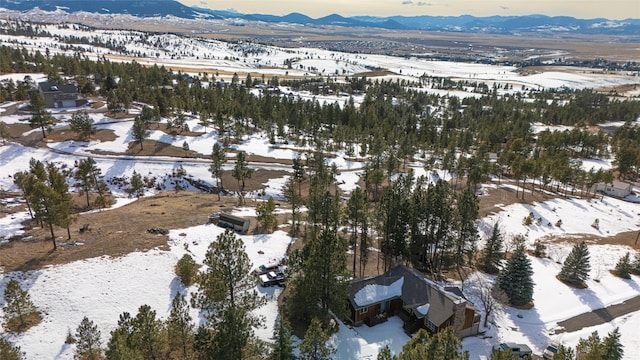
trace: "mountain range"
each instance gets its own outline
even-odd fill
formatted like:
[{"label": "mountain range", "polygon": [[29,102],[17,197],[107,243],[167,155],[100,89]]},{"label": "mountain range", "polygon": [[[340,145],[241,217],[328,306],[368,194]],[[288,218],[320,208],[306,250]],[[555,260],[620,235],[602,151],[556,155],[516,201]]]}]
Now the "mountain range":
[{"label": "mountain range", "polygon": [[394,16],[384,17],[362,16],[345,17],[335,14],[315,19],[301,13],[293,13],[282,16],[262,14],[244,14],[232,11],[216,10],[199,7],[188,7],[175,0],[96,0],[90,1],[68,0],[1,0],[0,8],[25,12],[38,8],[45,11],[86,12],[105,14],[127,14],[140,17],[155,17],[172,16],[189,19],[207,18],[212,19],[238,19],[271,23],[291,23],[315,26],[372,27],[389,29],[508,34],[531,33],[549,34],[564,33],[578,34],[627,35],[638,36],[640,32],[640,19],[609,20],[604,18],[590,19],[581,19],[565,16],[550,17],[543,15],[475,17],[470,15],[454,16]]}]

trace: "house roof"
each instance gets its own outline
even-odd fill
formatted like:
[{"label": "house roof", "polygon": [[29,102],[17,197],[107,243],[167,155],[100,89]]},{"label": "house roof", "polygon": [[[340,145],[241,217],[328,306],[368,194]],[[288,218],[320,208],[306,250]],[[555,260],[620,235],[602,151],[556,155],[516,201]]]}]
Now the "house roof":
[{"label": "house roof", "polygon": [[454,313],[455,305],[467,302],[459,289],[451,287],[446,288],[428,279],[415,269],[401,265],[393,268],[381,275],[374,277],[356,280],[351,283],[349,289],[350,301],[354,309],[359,309],[397,298],[401,299],[406,310],[411,312],[418,318],[427,317],[434,325],[439,326],[451,317]]},{"label": "house roof", "polygon": [[57,92],[66,93],[78,93],[76,85],[71,84],[59,85],[55,82],[51,81],[45,81],[38,84],[39,88],[45,93],[59,93]]},{"label": "house roof", "polygon": [[240,217],[229,214],[221,213],[218,221],[222,221],[238,225],[243,225],[250,220]]}]

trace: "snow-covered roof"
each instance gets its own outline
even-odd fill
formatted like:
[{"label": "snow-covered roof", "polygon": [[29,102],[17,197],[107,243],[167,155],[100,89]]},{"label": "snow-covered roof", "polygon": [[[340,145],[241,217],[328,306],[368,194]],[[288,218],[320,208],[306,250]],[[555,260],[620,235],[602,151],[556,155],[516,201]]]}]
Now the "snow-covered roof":
[{"label": "snow-covered roof", "polygon": [[419,313],[424,316],[428,313],[430,305],[429,303],[422,305],[417,307],[416,310]]},{"label": "snow-covered roof", "polygon": [[402,286],[404,282],[404,276],[389,285],[371,284],[366,285],[355,294],[354,301],[358,306],[367,306],[401,296],[402,292]]}]

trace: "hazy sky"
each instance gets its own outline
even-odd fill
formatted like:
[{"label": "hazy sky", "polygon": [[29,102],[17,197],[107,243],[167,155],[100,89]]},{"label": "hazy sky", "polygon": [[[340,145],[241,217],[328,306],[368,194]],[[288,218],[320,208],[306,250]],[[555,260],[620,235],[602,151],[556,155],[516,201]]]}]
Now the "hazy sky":
[{"label": "hazy sky", "polygon": [[519,15],[542,14],[552,16],[560,15],[586,19],[602,17],[612,19],[640,18],[640,0],[178,0],[189,6],[195,5],[218,10],[227,10],[231,9],[244,13],[255,13],[283,15],[293,12],[300,12],[315,18],[335,13],[345,16],[364,15],[384,16],[401,15],[448,15],[455,16],[465,14],[479,16],[502,15]]}]

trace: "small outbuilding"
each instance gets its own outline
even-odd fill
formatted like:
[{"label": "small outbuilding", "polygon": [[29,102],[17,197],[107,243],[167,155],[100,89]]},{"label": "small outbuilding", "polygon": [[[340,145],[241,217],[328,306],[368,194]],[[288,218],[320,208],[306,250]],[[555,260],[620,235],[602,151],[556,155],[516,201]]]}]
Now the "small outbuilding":
[{"label": "small outbuilding", "polygon": [[596,185],[596,192],[603,193],[606,195],[619,198],[623,198],[631,194],[632,184],[617,180],[615,180],[611,183],[600,183]]},{"label": "small outbuilding", "polygon": [[218,220],[218,226],[233,229],[240,233],[245,233],[249,230],[250,222],[249,220],[244,218],[224,213],[220,213]]}]

